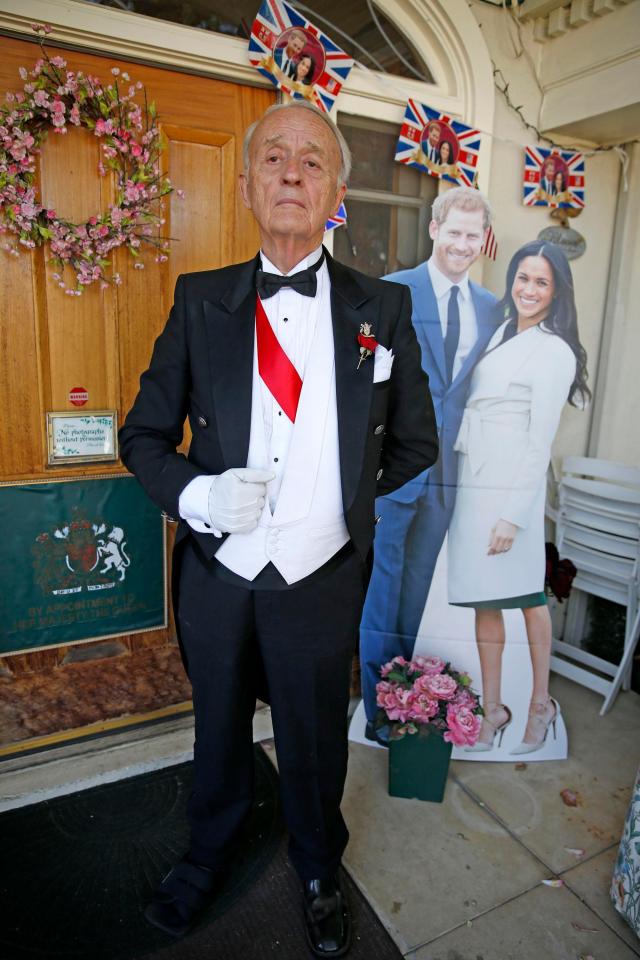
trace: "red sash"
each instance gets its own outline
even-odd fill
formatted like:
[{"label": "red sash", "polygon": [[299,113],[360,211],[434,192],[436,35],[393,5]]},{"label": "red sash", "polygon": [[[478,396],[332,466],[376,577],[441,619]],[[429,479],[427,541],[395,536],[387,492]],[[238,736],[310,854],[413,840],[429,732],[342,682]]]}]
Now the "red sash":
[{"label": "red sash", "polygon": [[302,385],[302,380],[280,344],[270,324],[259,296],[256,299],[256,331],[259,372],[262,379],[279,405],[293,423],[295,419]]}]

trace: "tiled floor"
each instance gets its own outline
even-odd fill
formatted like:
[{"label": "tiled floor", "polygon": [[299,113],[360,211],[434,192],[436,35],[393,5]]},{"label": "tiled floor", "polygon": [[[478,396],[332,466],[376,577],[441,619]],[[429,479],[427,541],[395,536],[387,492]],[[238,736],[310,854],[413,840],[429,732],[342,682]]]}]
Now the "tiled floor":
[{"label": "tiled floor", "polygon": [[[602,698],[567,680],[554,676],[551,690],[561,703],[569,735],[569,761],[514,763],[453,762],[443,804],[391,798],[387,792],[387,752],[355,743],[350,744],[350,764],[343,808],[352,835],[344,862],[408,960],[629,960],[640,955],[640,940],[614,910],[608,892],[613,865],[640,753],[640,695],[623,692],[605,718],[598,716]],[[1,768],[0,810],[188,758],[192,741],[191,718],[184,717],[159,726],[4,762]],[[255,739],[271,736],[268,709],[256,714]],[[579,805],[568,808],[559,795],[565,787],[578,793]],[[548,887],[542,880],[562,878],[564,886]],[[274,757],[273,742],[267,739],[264,747]]]},{"label": "tiled floor", "polygon": [[[345,863],[386,924],[409,960],[482,960],[626,960],[640,955],[640,940],[614,910],[607,892],[640,752],[640,697],[632,693],[621,694],[609,714],[600,718],[601,697],[569,681],[554,676],[552,692],[562,704],[570,740],[570,760],[527,764],[523,770],[510,763],[453,762],[443,804],[389,798],[386,789],[386,752],[352,743],[344,811],[352,834]],[[567,807],[559,794],[566,786],[579,794],[579,806]],[[565,885],[558,888],[542,885],[542,880],[560,877]],[[581,858],[569,851],[583,848]]]}]

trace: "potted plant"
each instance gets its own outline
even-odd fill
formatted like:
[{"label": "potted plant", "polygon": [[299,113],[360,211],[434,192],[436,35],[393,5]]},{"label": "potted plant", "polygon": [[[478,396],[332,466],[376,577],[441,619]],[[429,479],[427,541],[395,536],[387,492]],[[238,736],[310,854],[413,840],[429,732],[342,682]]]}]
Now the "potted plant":
[{"label": "potted plant", "polygon": [[483,712],[477,694],[473,691],[469,674],[454,669],[451,664],[436,656],[416,656],[410,662],[399,655],[381,667],[381,680],[377,685],[377,706],[376,727],[389,726],[389,794],[395,796],[441,802],[444,795],[452,745],[463,746],[475,744],[479,736]]}]

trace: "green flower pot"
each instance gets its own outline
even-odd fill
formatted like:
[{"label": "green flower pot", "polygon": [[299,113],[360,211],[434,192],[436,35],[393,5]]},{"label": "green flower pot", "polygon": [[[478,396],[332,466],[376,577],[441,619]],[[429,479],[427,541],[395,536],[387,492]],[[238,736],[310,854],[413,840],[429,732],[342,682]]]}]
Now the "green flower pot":
[{"label": "green flower pot", "polygon": [[429,732],[413,734],[408,734],[397,740],[389,740],[389,795],[397,797],[412,798],[434,802],[442,802],[444,794],[452,749],[452,744],[445,742],[440,734]]}]

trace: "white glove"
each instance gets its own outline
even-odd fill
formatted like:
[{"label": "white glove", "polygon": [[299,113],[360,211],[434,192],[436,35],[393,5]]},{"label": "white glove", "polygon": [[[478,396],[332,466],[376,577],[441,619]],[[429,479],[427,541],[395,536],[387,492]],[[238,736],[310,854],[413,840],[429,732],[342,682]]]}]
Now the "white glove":
[{"label": "white glove", "polygon": [[266,494],[266,484],[276,476],[273,472],[248,468],[232,468],[213,478],[209,493],[208,508],[212,526],[223,532],[236,533],[247,533],[256,528],[264,506]]}]

